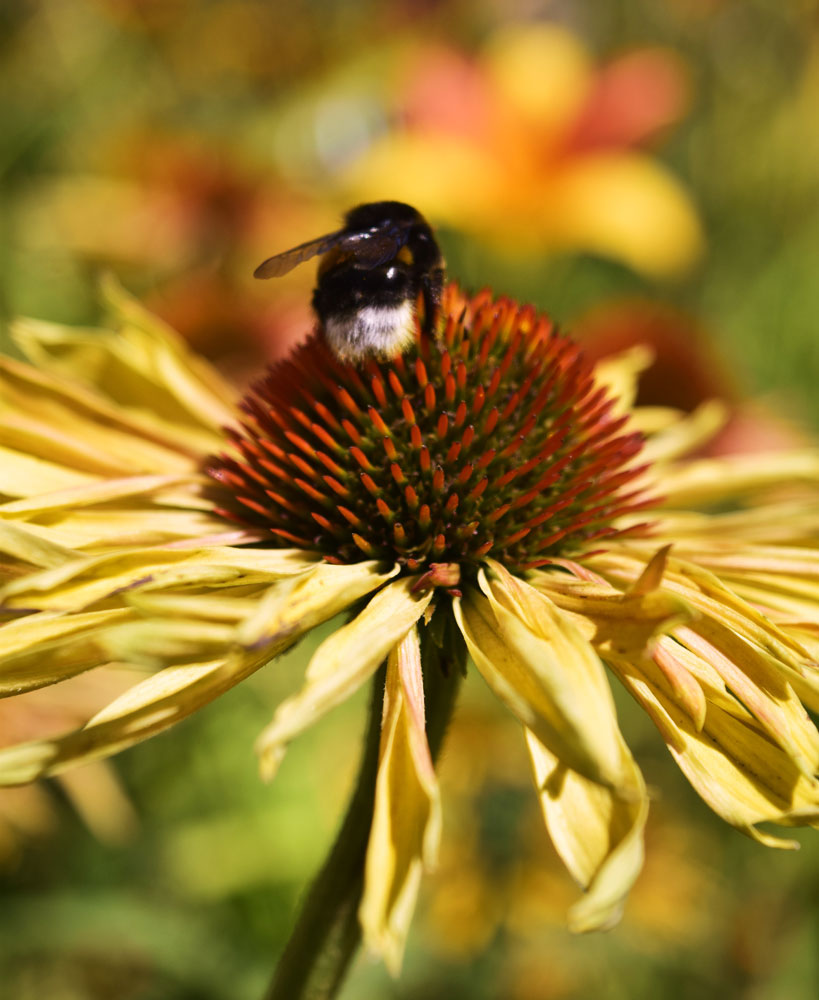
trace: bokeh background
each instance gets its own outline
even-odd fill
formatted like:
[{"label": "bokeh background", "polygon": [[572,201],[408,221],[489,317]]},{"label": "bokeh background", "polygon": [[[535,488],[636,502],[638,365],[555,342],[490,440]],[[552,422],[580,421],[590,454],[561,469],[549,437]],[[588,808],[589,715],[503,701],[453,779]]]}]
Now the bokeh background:
[{"label": "bokeh background", "polygon": [[[272,3],[254,0],[5,0],[0,7],[0,312],[88,324],[98,321],[97,278],[108,269],[241,383],[310,330],[311,265],[269,284],[250,278],[261,258],[334,228],[349,205],[386,196],[412,201],[437,227],[451,273],[473,291],[485,285],[544,307],[600,355],[646,340],[657,354],[642,398],[688,407],[716,394],[731,402],[732,420],[714,448],[755,449],[785,445],[819,430],[819,114],[819,7],[811,0],[509,0],[412,0]],[[364,698],[343,706],[294,746],[273,786],[259,783],[251,746],[277,701],[296,686],[318,635],[198,716],[150,743],[46,785],[0,792],[0,996],[14,1000],[256,1000],[263,991],[304,887],[328,848],[355,769]],[[546,841],[518,728],[470,677],[441,764],[446,826],[440,871],[425,883],[400,982],[362,956],[343,995],[356,998],[514,1000],[724,997],[813,1000],[819,987],[819,837],[800,831],[801,853],[769,851],[722,827],[686,786],[647,720],[620,698],[621,723],[655,793],[648,829],[648,861],[619,928],[606,934],[574,939],[563,924],[575,891]],[[0,704],[0,741],[68,727],[109,696],[90,677],[77,679],[68,701],[42,691],[15,708]]]}]

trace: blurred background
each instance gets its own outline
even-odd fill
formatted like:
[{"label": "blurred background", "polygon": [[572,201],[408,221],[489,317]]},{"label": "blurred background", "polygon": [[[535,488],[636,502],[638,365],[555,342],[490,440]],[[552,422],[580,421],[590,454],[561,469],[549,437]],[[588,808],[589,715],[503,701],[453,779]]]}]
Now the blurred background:
[{"label": "blurred background", "polygon": [[[657,353],[642,399],[690,407],[715,394],[731,401],[733,416],[715,448],[757,449],[790,443],[819,428],[819,279],[819,7],[811,0],[539,0],[412,0],[272,3],[252,0],[6,0],[0,7],[0,312],[91,324],[98,320],[97,279],[107,269],[241,383],[310,331],[311,265],[275,282],[253,282],[252,270],[266,256],[333,229],[350,205],[386,197],[411,201],[436,225],[451,275],[475,292],[485,285],[543,307],[599,356],[647,340]],[[294,746],[273,786],[260,784],[251,747],[276,702],[295,686],[319,635],[167,736],[48,785],[0,792],[0,996],[14,1000],[255,1000],[262,994],[303,890],[330,844],[357,762],[364,699],[343,706]],[[425,883],[400,982],[362,956],[343,995],[361,1000],[701,997],[814,1000],[819,979],[819,843],[800,831],[801,853],[767,851],[721,825],[685,785],[648,721],[620,698],[622,726],[656,794],[648,827],[648,860],[620,926],[608,934],[573,939],[563,923],[575,891],[546,841],[518,728],[470,677],[441,764],[446,827],[440,871]],[[68,701],[45,691],[0,710],[3,743],[43,729],[68,728],[106,694],[79,677]]]}]

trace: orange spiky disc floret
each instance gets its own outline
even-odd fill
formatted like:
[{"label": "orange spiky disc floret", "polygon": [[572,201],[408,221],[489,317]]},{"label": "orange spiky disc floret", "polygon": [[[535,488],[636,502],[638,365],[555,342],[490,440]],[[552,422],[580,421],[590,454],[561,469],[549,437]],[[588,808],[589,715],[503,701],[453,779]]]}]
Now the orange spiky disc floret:
[{"label": "orange spiky disc floret", "polygon": [[413,572],[430,563],[456,563],[466,569],[488,554],[514,569],[532,568],[617,531],[611,521],[650,502],[627,485],[643,470],[632,462],[642,446],[640,434],[622,433],[626,417],[612,418],[613,399],[594,383],[593,371],[575,344],[532,308],[484,292],[471,300],[449,285],[443,301],[444,330],[437,338],[419,332],[411,349],[388,362],[367,361],[355,367],[336,360],[319,331],[251,389],[242,403],[248,420],[228,432],[236,451],[212,461],[207,471],[219,484],[219,513],[232,520],[269,530],[271,544],[317,551],[330,561],[348,563],[373,558],[397,561]]}]

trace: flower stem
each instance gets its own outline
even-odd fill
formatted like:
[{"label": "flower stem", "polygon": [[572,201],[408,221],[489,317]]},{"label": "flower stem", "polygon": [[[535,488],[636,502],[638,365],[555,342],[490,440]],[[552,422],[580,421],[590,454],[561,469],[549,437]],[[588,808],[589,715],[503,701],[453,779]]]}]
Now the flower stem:
[{"label": "flower stem", "polygon": [[[358,911],[363,889],[364,866],[373,812],[379,753],[381,722],[386,670],[384,664],[374,677],[371,702],[362,758],[357,781],[346,815],[331,851],[311,886],[296,924],[279,962],[264,1000],[330,1000],[337,995],[360,941]],[[427,734],[433,761],[438,755],[453,708],[463,665],[463,656],[459,648],[449,654],[433,648],[432,642],[425,643],[422,630],[422,659],[424,663]]]}]

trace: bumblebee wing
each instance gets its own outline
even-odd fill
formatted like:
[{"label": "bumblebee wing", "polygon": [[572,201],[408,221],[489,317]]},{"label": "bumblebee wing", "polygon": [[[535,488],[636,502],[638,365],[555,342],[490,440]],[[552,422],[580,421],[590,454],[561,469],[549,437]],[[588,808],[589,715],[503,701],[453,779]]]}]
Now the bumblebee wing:
[{"label": "bumblebee wing", "polygon": [[394,228],[386,231],[372,230],[348,234],[339,244],[342,253],[346,252],[353,260],[356,267],[367,270],[375,268],[393,259],[402,245],[406,240],[401,231]]},{"label": "bumblebee wing", "polygon": [[284,275],[301,263],[317,255],[322,253],[344,241],[347,235],[345,231],[341,230],[317,238],[266,259],[255,269],[253,276],[258,279],[267,279]]}]

